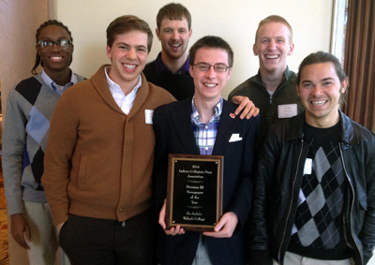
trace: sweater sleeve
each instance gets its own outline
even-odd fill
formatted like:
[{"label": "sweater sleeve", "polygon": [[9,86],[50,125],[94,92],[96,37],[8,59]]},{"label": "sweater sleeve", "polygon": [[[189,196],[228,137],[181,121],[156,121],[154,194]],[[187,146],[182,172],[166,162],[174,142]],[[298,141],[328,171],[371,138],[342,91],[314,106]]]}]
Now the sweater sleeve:
[{"label": "sweater sleeve", "polygon": [[65,222],[68,218],[69,204],[68,187],[70,171],[70,163],[76,145],[78,132],[78,112],[74,108],[73,96],[67,90],[58,102],[52,117],[50,128],[49,138],[46,152],[44,160],[44,173],[42,179],[42,181],[55,225]]},{"label": "sweater sleeve", "polygon": [[25,148],[26,136],[26,118],[19,101],[22,100],[18,93],[15,89],[12,89],[8,97],[7,109],[5,119],[4,129],[2,137],[2,162],[5,191],[5,195],[7,200],[8,214],[11,215],[23,212],[22,193],[22,189],[21,182],[22,178],[23,154]]}]

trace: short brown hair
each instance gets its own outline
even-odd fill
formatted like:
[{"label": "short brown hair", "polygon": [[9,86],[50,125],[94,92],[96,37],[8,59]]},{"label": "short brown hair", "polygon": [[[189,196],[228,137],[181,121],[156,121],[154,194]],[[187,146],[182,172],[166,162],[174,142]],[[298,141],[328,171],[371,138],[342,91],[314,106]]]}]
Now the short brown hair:
[{"label": "short brown hair", "polygon": [[280,16],[276,15],[272,15],[260,21],[257,29],[256,34],[255,43],[257,43],[258,39],[258,33],[260,28],[264,25],[270,23],[281,23],[288,27],[290,33],[289,40],[290,43],[293,43],[293,32],[292,28],[288,22],[287,21],[287,20]]},{"label": "short brown hair", "polygon": [[232,68],[233,64],[233,58],[234,56],[233,51],[229,44],[223,39],[219,37],[215,36],[205,36],[200,39],[190,48],[189,53],[189,65],[194,65],[197,51],[202,48],[214,48],[221,49],[225,50],[228,54],[228,63],[230,68]]},{"label": "short brown hair", "polygon": [[143,20],[142,20],[135,16],[131,15],[127,15],[116,18],[114,21],[113,20],[110,24],[107,29],[107,46],[112,47],[114,41],[117,35],[129,32],[135,30],[137,30],[146,33],[148,36],[148,41],[147,45],[148,51],[149,53],[151,51],[153,36],[152,32],[148,24]]},{"label": "short brown hair", "polygon": [[183,18],[186,18],[188,25],[189,31],[191,27],[191,17],[190,13],[187,8],[182,5],[178,3],[171,3],[162,7],[159,11],[157,15],[156,21],[157,23],[157,28],[160,30],[161,23],[164,18],[167,18],[171,20],[183,20]]}]

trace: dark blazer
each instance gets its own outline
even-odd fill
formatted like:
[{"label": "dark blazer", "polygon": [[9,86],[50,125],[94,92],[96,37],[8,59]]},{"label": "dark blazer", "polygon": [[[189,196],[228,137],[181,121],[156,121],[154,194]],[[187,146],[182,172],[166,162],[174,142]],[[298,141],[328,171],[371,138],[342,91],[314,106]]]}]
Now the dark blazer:
[{"label": "dark blazer", "polygon": [[[223,109],[214,148],[212,155],[224,155],[223,204],[223,212],[233,212],[237,214],[239,221],[238,225],[232,237],[224,239],[218,239],[210,237],[205,237],[206,243],[211,261],[214,265],[219,264],[244,264],[243,227],[250,211],[252,190],[252,176],[254,160],[255,143],[259,125],[259,117],[243,120],[238,117],[233,118],[229,115],[234,112],[237,106],[224,100]],[[156,138],[155,161],[153,176],[154,195],[156,211],[159,212],[166,197],[168,153],[185,154],[200,154],[195,138],[191,123],[191,106],[192,98],[182,101],[174,102],[157,108],[154,112],[153,121]],[[191,265],[194,260],[200,236],[200,232],[187,232],[183,235],[167,236],[159,225],[158,234],[157,258],[159,264],[184,264]],[[242,140],[230,142],[232,134],[239,134]]]}]

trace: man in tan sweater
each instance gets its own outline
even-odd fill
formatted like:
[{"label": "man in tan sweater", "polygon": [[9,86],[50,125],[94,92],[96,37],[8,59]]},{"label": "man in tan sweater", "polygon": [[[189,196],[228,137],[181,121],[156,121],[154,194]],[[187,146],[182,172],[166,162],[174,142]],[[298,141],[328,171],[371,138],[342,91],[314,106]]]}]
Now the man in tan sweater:
[{"label": "man in tan sweater", "polygon": [[146,22],[134,16],[123,16],[114,20],[107,29],[107,55],[112,65],[104,65],[89,79],[74,86],[66,91],[57,105],[51,121],[50,136],[45,157],[45,169],[42,181],[51,210],[53,219],[59,230],[59,242],[73,264],[151,264],[153,252],[151,205],[151,175],[153,164],[155,138],[152,123],[153,110],[157,107],[175,100],[167,91],[148,82],[142,73],[152,44],[152,33]]}]

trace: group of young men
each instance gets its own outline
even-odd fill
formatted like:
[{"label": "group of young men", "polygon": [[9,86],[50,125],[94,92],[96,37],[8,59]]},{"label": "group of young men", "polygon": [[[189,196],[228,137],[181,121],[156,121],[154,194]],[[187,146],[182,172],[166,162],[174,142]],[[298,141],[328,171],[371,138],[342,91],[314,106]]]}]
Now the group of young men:
[{"label": "group of young men", "polygon": [[[115,18],[107,28],[107,55],[112,64],[102,65],[90,79],[84,80],[69,68],[73,51],[73,40],[69,31],[62,23],[52,20],[41,25],[36,34],[37,60],[33,70],[41,63],[44,72],[19,83],[9,95],[3,135],[3,166],[6,196],[11,223],[11,234],[19,244],[28,250],[30,264],[54,264],[55,254],[59,244],[73,264],[339,264],[366,264],[371,256],[375,241],[375,134],[353,122],[338,109],[348,86],[348,79],[336,57],[326,52],[312,53],[302,61],[297,75],[287,68],[287,57],[293,53],[292,29],[286,20],[278,16],[270,16],[259,23],[253,50],[260,63],[259,72],[232,91],[227,102],[221,95],[232,73],[233,51],[226,41],[216,36],[201,37],[187,52],[188,43],[192,33],[190,13],[183,5],[171,3],[158,10],[156,34],[163,47],[156,60],[146,65],[154,35],[145,21],[130,15]],[[165,200],[167,193],[168,158],[170,154],[224,155],[223,194],[223,214],[211,233],[186,231],[180,227],[167,228],[165,221]]]}]

